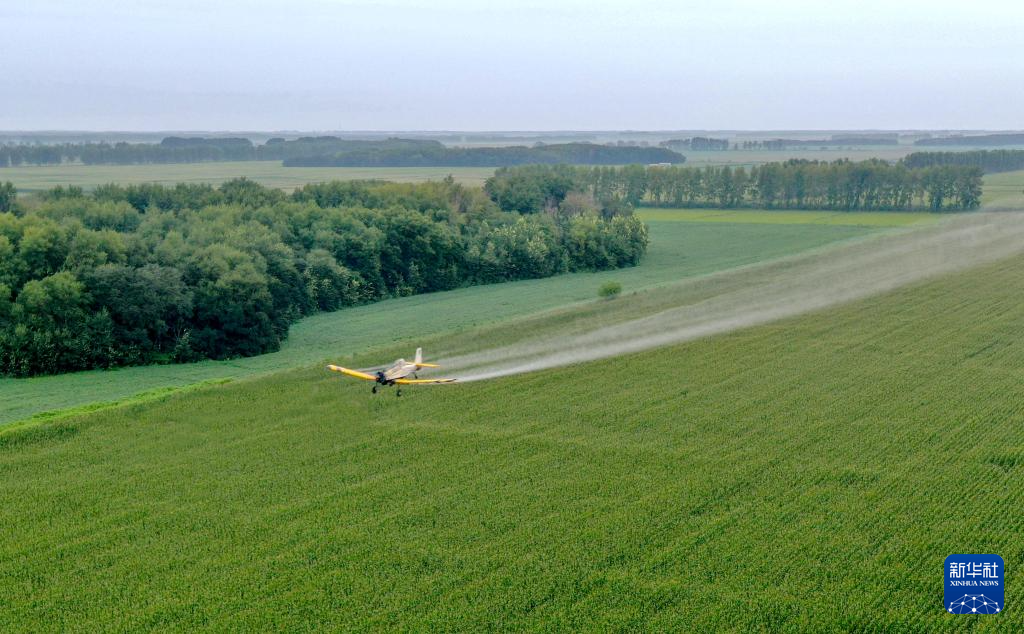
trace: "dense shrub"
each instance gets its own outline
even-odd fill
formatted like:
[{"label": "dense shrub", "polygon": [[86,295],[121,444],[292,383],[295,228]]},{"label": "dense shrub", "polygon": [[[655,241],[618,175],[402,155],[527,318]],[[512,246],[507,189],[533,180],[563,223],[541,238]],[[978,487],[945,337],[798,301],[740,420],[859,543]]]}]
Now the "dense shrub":
[{"label": "dense shrub", "polygon": [[622,287],[621,283],[614,281],[608,281],[600,286],[598,293],[600,297],[608,299],[618,296],[622,292]]}]

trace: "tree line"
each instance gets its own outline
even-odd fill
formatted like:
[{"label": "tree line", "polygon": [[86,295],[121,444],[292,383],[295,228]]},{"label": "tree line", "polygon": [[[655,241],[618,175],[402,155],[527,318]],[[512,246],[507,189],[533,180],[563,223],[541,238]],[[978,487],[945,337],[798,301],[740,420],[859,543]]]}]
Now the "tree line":
[{"label": "tree line", "polygon": [[730,144],[728,139],[724,139],[704,137],[694,137],[683,139],[672,139],[659,143],[660,146],[675,150],[710,151],[722,151],[729,150]]},{"label": "tree line", "polygon": [[617,165],[633,163],[663,163],[680,164],[686,161],[684,156],[667,148],[634,146],[603,145],[590,143],[540,144],[532,146],[477,147],[447,147],[438,143],[435,147],[422,147],[414,150],[402,149],[368,149],[286,159],[283,164],[287,167],[329,166],[334,167],[496,167],[535,164]]},{"label": "tree line", "polygon": [[987,173],[991,173],[1020,170],[1024,168],[1024,150],[978,150],[962,152],[917,152],[910,154],[903,159],[903,163],[910,168],[920,168],[949,165],[977,167]]},{"label": "tree line", "polygon": [[192,137],[166,137],[159,143],[69,143],[42,145],[34,144],[0,145],[0,167],[28,165],[52,165],[66,163],[80,163],[88,165],[115,164],[159,164],[227,161],[284,160],[297,157],[369,150],[417,151],[444,147],[438,141],[394,138],[375,140],[344,139],[332,136],[294,138],[293,141],[275,137],[260,146],[245,138],[219,137],[214,138]]},{"label": "tree line", "polygon": [[389,298],[477,284],[636,265],[647,248],[647,227],[627,211],[609,218],[586,210],[570,214],[523,214],[504,211],[480,188],[465,188],[449,179],[423,184],[337,182],[306,186],[289,195],[240,178],[215,188],[207,185],[107,185],[88,195],[75,188],[58,188],[16,203],[0,216],[0,374],[22,376],[125,365],[245,356],[277,350],[293,322],[305,315]]},{"label": "tree line", "polygon": [[1001,146],[1024,145],[1024,133],[998,133],[1000,134],[977,135],[964,135],[918,139],[914,145],[921,146]]},{"label": "tree line", "polygon": [[725,208],[748,207],[771,209],[877,210],[884,211],[923,209],[934,211],[974,210],[980,205],[982,172],[978,167],[963,165],[942,165],[916,168],[874,160],[855,162],[844,160],[830,162],[799,160],[791,160],[752,167],[691,167],[634,165],[622,167],[533,166],[498,170],[484,187],[499,194],[499,203],[514,209],[526,210],[553,196],[548,192],[584,192],[595,201],[621,201],[629,206],[643,204],[691,208]]},{"label": "tree line", "polygon": [[166,137],[159,143],[70,143],[47,145],[0,145],[0,167],[78,163],[89,165],[189,163],[223,161],[280,160],[287,166],[403,167],[414,166],[478,166],[487,167],[536,163],[614,164],[667,162],[682,163],[686,158],[668,149],[631,146],[612,146],[589,143],[539,144],[533,146],[477,147],[470,148],[448,147],[435,140],[394,138],[375,140],[344,139],[331,136],[292,139],[273,138],[259,146],[244,138]]},{"label": "tree line", "polygon": [[745,141],[740,146],[745,149],[783,150],[789,148],[819,147],[823,148],[841,146],[863,146],[898,145],[898,135],[883,135],[847,136],[834,135],[828,139],[790,139],[782,138]]}]

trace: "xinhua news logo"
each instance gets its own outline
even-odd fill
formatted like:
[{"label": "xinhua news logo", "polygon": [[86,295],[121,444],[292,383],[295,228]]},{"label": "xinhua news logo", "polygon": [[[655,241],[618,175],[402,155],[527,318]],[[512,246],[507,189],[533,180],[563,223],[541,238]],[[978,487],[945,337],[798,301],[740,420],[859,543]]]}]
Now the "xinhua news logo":
[{"label": "xinhua news logo", "polygon": [[955,614],[996,614],[1004,609],[1004,586],[1005,572],[1003,559],[997,554],[977,555],[954,554],[948,556],[945,561],[945,587],[944,598],[946,611]]}]

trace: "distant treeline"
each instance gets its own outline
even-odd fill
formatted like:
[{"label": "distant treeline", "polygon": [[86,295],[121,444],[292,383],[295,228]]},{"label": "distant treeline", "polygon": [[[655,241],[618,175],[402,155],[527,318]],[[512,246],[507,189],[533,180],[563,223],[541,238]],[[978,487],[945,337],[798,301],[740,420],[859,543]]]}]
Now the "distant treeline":
[{"label": "distant treeline", "polygon": [[664,148],[601,145],[588,143],[573,143],[527,146],[452,148],[434,140],[406,139],[356,140],[333,137],[305,137],[293,140],[273,138],[263,145],[255,145],[246,138],[201,138],[167,137],[158,144],[134,143],[92,143],[41,145],[0,145],[0,167],[73,163],[94,165],[193,163],[217,161],[282,160],[285,166],[404,167],[438,166],[447,167],[470,166],[489,167],[528,164],[573,163],[579,164],[682,163],[686,157]]},{"label": "distant treeline", "polygon": [[[921,209],[944,211],[976,209],[980,205],[982,171],[974,166],[946,165],[913,169],[907,166],[873,159],[859,162],[844,160],[829,162],[792,160],[751,167],[677,167],[639,166],[586,168],[569,166],[512,168],[499,170],[486,186],[499,201],[535,200],[545,191],[582,191],[596,200],[621,200],[630,205],[646,204],[693,208],[725,208],[748,207],[776,209],[876,210],[885,211]],[[510,203],[502,206],[511,209],[519,208]]]},{"label": "distant treeline", "polygon": [[534,164],[564,164],[607,165],[663,163],[679,164],[685,161],[684,156],[665,148],[632,146],[614,146],[585,143],[573,143],[527,146],[484,147],[462,148],[438,145],[413,149],[370,148],[317,156],[296,157],[284,160],[284,165],[291,167],[329,166],[334,167],[497,167]]},{"label": "distant treeline", "polygon": [[0,215],[0,374],[20,376],[164,361],[182,361],[252,355],[277,350],[293,322],[304,315],[383,299],[477,284],[636,265],[647,248],[647,227],[630,214],[628,206],[593,208],[567,206],[550,214],[505,213],[481,189],[463,187],[450,180],[420,184],[337,182],[306,186],[290,195],[240,178],[215,188],[207,185],[107,185],[88,195],[76,188],[56,188],[26,202],[0,196],[11,209]]},{"label": "distant treeline", "polygon": [[1024,145],[1024,133],[1007,133],[1005,134],[973,135],[969,136],[955,136],[919,139],[915,141],[915,145],[922,146],[1001,146]]},{"label": "distant treeline", "polygon": [[910,168],[920,168],[945,165],[972,166],[977,167],[988,173],[1011,171],[1024,169],[1024,150],[978,150],[962,152],[917,152],[910,154],[903,159],[903,163]]},{"label": "distant treeline", "polygon": [[[750,140],[736,143],[734,147],[746,149],[782,150],[789,148],[846,146],[889,146],[898,144],[898,135],[890,135],[837,136],[835,135],[828,139],[788,139]],[[685,139],[672,139],[661,142],[660,146],[679,151],[725,151],[730,149],[729,139],[702,137],[694,137]]]},{"label": "distant treeline", "polygon": [[889,146],[898,144],[898,136],[834,136],[829,139],[773,139],[757,141],[743,141],[741,148],[748,149],[783,150],[789,148],[818,147],[847,146]]},{"label": "distant treeline", "polygon": [[46,145],[0,145],[0,167],[27,165],[49,165],[78,162],[89,165],[158,164],[224,161],[281,160],[299,157],[368,150],[397,151],[414,153],[445,147],[436,141],[409,139],[356,140],[328,137],[305,137],[293,140],[273,138],[263,145],[255,145],[247,138],[219,138],[167,137],[158,144],[144,143],[73,143]]},{"label": "distant treeline", "polygon": [[724,151],[729,149],[730,144],[728,139],[723,139],[704,137],[695,137],[684,139],[670,139],[659,144],[660,146],[676,150],[709,151]]}]

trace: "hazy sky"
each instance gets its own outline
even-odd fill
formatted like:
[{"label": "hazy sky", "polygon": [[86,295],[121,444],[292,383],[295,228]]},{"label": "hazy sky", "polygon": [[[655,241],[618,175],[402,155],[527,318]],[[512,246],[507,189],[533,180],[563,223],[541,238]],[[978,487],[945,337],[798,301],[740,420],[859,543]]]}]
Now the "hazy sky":
[{"label": "hazy sky", "polygon": [[189,130],[299,129],[304,130],[436,130],[898,128],[1024,128],[1024,1],[865,0],[527,1],[394,0],[385,2],[321,0],[0,0],[0,129]]}]

